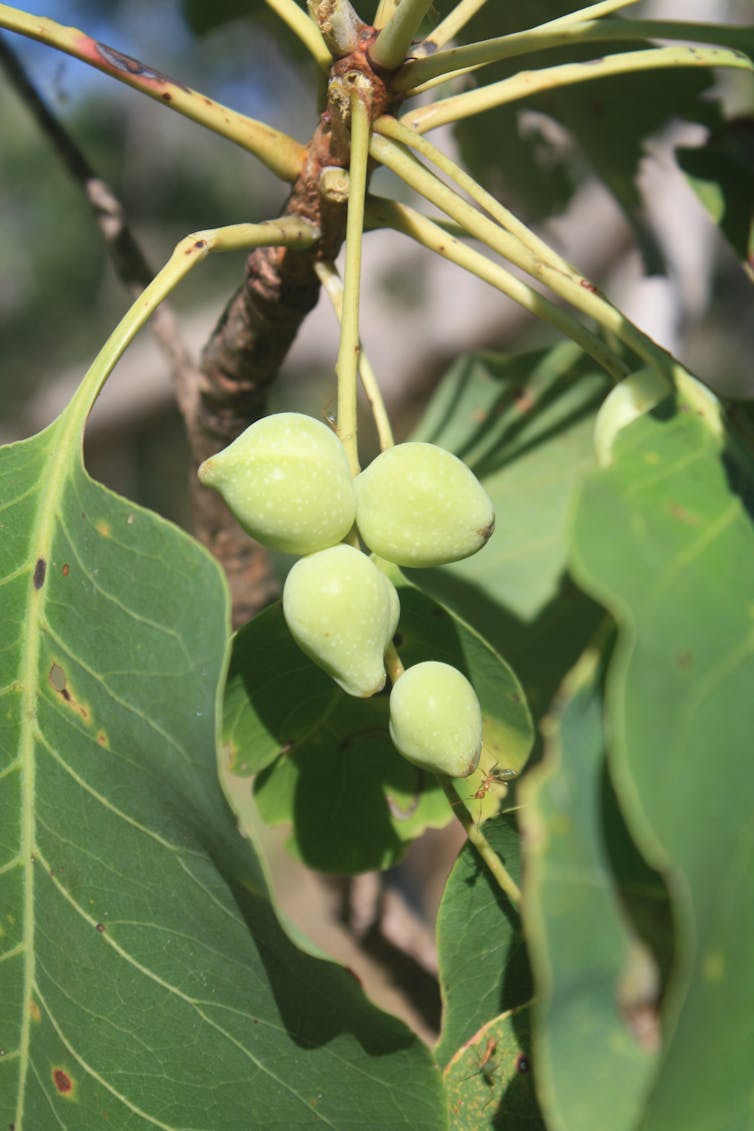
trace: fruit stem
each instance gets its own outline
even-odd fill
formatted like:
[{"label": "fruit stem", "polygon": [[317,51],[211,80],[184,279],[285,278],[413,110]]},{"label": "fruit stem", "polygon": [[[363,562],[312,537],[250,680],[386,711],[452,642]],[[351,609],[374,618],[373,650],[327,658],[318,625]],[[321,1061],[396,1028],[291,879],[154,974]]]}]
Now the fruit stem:
[{"label": "fruit stem", "polygon": [[456,790],[452,779],[443,774],[437,774],[438,781],[446,795],[453,811],[458,818],[471,842],[474,846],[500,888],[514,906],[519,907],[521,900],[521,891],[516,883],[478,825],[474,820]]},{"label": "fruit stem", "polygon": [[486,2],[486,0],[460,0],[453,10],[441,21],[412,54],[421,57],[432,54],[456,36]]},{"label": "fruit stem", "polygon": [[412,40],[417,32],[423,19],[431,5],[432,0],[402,0],[399,6],[394,8],[371,48],[370,54],[372,62],[378,66],[387,70],[395,69],[403,62],[410,49]]},{"label": "fruit stem", "polygon": [[[451,48],[446,51],[437,50],[454,37],[456,32],[456,13],[463,4],[444,21],[412,52],[412,56],[395,77],[394,88],[416,90],[420,84],[459,75],[480,66],[519,54],[579,38],[579,29],[601,23],[598,16],[632,4],[637,0],[604,0],[581,10],[522,31],[476,43]],[[627,39],[632,23],[621,20],[609,22],[615,27],[619,25]],[[464,25],[474,13],[472,10],[463,20]],[[478,0],[471,0],[479,7]]]},{"label": "fruit stem", "polygon": [[[373,416],[381,450],[385,450],[394,445],[393,433],[386,407],[373,369],[360,343],[359,366],[359,376]],[[343,295],[343,284],[334,262],[322,260],[315,263],[315,271],[333,305],[338,319],[342,321]]]},{"label": "fruit stem", "polygon": [[337,433],[346,450],[352,475],[356,476],[360,471],[357,428],[357,377],[360,353],[359,330],[359,314],[361,255],[370,135],[370,121],[369,102],[372,89],[362,75],[354,73],[350,100],[351,120],[351,145],[349,169],[349,191],[346,233],[346,245],[340,341],[336,369],[338,384]]},{"label": "fruit stem", "polygon": [[305,14],[295,0],[264,0],[267,4],[299,39],[313,57],[319,66],[326,70],[332,65],[332,56],[315,21]]},{"label": "fruit stem", "polygon": [[404,666],[393,643],[390,643],[385,652],[384,659],[385,669],[390,679],[393,686],[403,674],[405,670]]}]

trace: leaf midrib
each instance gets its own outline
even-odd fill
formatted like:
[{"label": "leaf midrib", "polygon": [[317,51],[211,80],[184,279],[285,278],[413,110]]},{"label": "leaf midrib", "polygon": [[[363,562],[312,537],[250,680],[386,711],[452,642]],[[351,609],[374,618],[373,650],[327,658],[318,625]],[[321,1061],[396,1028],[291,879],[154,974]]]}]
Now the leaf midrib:
[{"label": "leaf midrib", "polygon": [[[23,1131],[23,1115],[29,1059],[32,996],[35,984],[34,922],[34,879],[36,771],[35,748],[42,614],[50,581],[50,555],[55,531],[54,518],[59,509],[72,467],[75,453],[79,452],[85,416],[77,406],[80,398],[76,397],[60,417],[37,440],[44,436],[48,446],[47,458],[43,462],[39,482],[48,486],[40,493],[36,520],[29,538],[29,559],[27,566],[32,587],[28,602],[19,667],[20,682],[22,687],[20,751],[21,771],[21,854],[24,872],[24,885],[22,946],[25,956],[23,980],[23,1008],[19,1046],[19,1084],[15,1120],[16,1131]],[[34,566],[41,557],[46,563],[46,576],[40,590],[33,590]]]}]

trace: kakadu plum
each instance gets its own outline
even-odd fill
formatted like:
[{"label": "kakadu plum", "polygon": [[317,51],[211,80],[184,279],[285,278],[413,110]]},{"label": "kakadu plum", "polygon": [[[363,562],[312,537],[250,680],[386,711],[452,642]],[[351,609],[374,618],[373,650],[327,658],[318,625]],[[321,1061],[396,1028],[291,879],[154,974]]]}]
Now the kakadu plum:
[{"label": "kakadu plum", "polygon": [[495,518],[492,502],[477,478],[464,463],[451,453],[435,445],[421,442],[407,442],[383,451],[355,480],[357,525],[361,536],[374,553],[390,562],[407,567],[433,566],[466,558],[480,549],[493,532]]},{"label": "kakadu plum", "polygon": [[346,454],[341,441],[324,423],[303,414],[288,412],[269,416],[254,423],[224,450],[207,460],[199,467],[198,476],[202,483],[217,490],[244,529],[260,542],[273,549],[295,554],[306,554],[332,546],[341,541],[353,525],[355,509],[353,485]]},{"label": "kakadu plum", "polygon": [[412,763],[430,771],[456,777],[466,777],[477,768],[482,746],[482,721],[481,708],[473,687],[463,674],[453,666],[437,661],[427,661],[408,668],[396,681],[390,696],[390,735],[398,751]]},{"label": "kakadu plum", "polygon": [[366,554],[349,545],[341,544],[300,559],[289,572],[283,591],[283,612],[290,631],[302,651],[329,674],[348,695],[368,697],[380,691],[385,683],[384,654],[393,637],[399,617],[399,600],[394,586]]}]

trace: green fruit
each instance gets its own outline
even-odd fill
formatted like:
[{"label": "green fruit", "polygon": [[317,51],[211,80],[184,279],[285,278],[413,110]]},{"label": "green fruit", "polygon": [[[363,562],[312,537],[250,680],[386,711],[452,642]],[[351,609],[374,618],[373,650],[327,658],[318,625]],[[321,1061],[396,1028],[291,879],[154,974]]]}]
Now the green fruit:
[{"label": "green fruit", "polygon": [[357,525],[362,538],[375,554],[398,565],[413,567],[433,566],[466,558],[480,549],[492,534],[495,518],[491,500],[475,476],[462,461],[444,449],[429,443],[407,442],[384,451],[355,479]]},{"label": "green fruit", "polygon": [[365,554],[349,545],[341,544],[300,559],[289,572],[283,591],[283,611],[289,630],[302,651],[329,674],[346,693],[359,697],[368,697],[381,690],[385,683],[384,653],[391,641],[398,623],[399,601],[395,587]]},{"label": "green fruit", "polygon": [[199,467],[198,476],[202,483],[217,490],[244,529],[260,542],[273,549],[295,554],[306,554],[332,546],[341,541],[352,527],[355,513],[353,485],[346,454],[341,441],[325,424],[311,417],[296,413],[279,413],[255,422],[224,450],[207,460]]},{"label": "green fruit", "polygon": [[390,698],[390,735],[398,751],[411,762],[425,769],[455,777],[467,777],[477,768],[482,746],[482,718],[480,705],[473,687],[460,671],[450,665],[436,661],[427,661],[408,668],[395,683]]}]

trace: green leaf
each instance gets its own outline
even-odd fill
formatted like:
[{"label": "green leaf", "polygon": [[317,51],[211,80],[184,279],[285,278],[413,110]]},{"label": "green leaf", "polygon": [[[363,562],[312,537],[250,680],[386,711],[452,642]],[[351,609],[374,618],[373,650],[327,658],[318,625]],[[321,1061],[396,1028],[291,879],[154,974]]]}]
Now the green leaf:
[{"label": "green leaf", "polygon": [[530,1021],[528,1006],[501,1016],[488,1023],[453,1057],[444,1074],[453,1131],[481,1131],[485,1128],[503,1128],[508,1131],[544,1131],[545,1125],[539,1114],[534,1089],[534,1078],[532,1073]]},{"label": "green leaf", "polygon": [[[461,851],[445,886],[437,920],[438,955],[444,1006],[442,1032],[435,1050],[435,1058],[440,1065],[447,1066],[457,1051],[499,1014],[519,1009],[530,1001],[532,994],[531,976],[519,916],[488,872],[472,845],[468,841]],[[520,879],[520,839],[510,814],[484,823],[485,835],[516,881]],[[473,922],[473,935],[468,929]]]},{"label": "green leaf", "polygon": [[480,478],[496,506],[496,531],[485,549],[467,561],[410,575],[427,591],[456,610],[479,630],[516,670],[535,718],[543,715],[557,686],[576,660],[602,614],[566,577],[568,517],[575,489],[594,464],[592,431],[594,414],[607,389],[605,378],[575,345],[567,344],[515,356],[479,354],[460,359],[449,371],[437,391],[414,438],[440,444],[464,459]]},{"label": "green leaf", "polygon": [[370,1006],[346,971],[297,951],[275,918],[259,862],[237,832],[216,775],[216,698],[227,647],[228,597],[217,566],[197,544],[168,523],[114,495],[88,478],[81,461],[81,398],[43,434],[0,451],[2,576],[0,803],[0,1120],[5,1127],[91,1129],[107,1126],[226,1129],[320,1123],[341,1128],[420,1125],[431,1131],[444,1125],[444,1106],[430,1054],[403,1026]]},{"label": "green leaf", "polygon": [[[550,1128],[560,1131],[587,1131],[610,1127],[611,1131],[628,1131],[638,1126],[645,1093],[656,1068],[657,1006],[660,989],[660,969],[648,941],[670,941],[670,924],[663,885],[641,860],[627,833],[605,770],[600,655],[590,650],[569,677],[559,697],[559,713],[547,721],[545,761],[528,775],[521,786],[521,821],[525,833],[527,881],[526,926],[536,985],[534,1046],[539,1095]],[[583,1064],[589,1065],[588,1087],[584,1087]],[[662,968],[668,955],[660,954]]]},{"label": "green leaf", "polygon": [[[751,458],[730,447],[722,457],[717,440],[695,414],[644,416],[617,437],[614,467],[589,477],[579,501],[573,527],[573,563],[581,584],[611,611],[619,627],[619,645],[608,675],[606,720],[610,741],[609,756],[619,801],[632,834],[649,861],[663,873],[671,896],[677,940],[673,976],[661,1023],[664,1036],[657,1073],[642,1122],[643,1131],[672,1127],[738,1128],[748,1125],[751,1109],[750,1033],[754,1002],[750,955],[754,926],[754,819],[751,801],[751,690],[754,685],[754,536],[751,519],[753,473]],[[714,1049],[714,1071],[710,1071],[710,1049]]]},{"label": "green leaf", "polygon": [[[453,817],[436,779],[404,760],[394,749],[388,735],[388,701],[385,693],[363,701],[346,695],[297,649],[288,632],[278,605],[254,619],[236,638],[226,694],[224,739],[228,769],[239,774],[256,774],[255,797],[261,817],[269,823],[291,822],[291,848],[311,866],[326,872],[353,872],[389,866],[401,858],[409,843],[428,827],[442,827]],[[494,650],[461,620],[411,586],[396,570],[391,579],[400,587],[401,615],[397,645],[405,665],[435,658],[458,666],[471,680],[482,703],[486,759],[517,770],[524,764],[532,742],[531,723],[519,683]],[[464,797],[471,791],[468,782],[460,784]]]},{"label": "green leaf", "polygon": [[730,120],[711,136],[705,145],[697,148],[680,148],[676,150],[677,159],[691,186],[746,268],[754,282],[754,170],[754,123],[750,117]]}]

